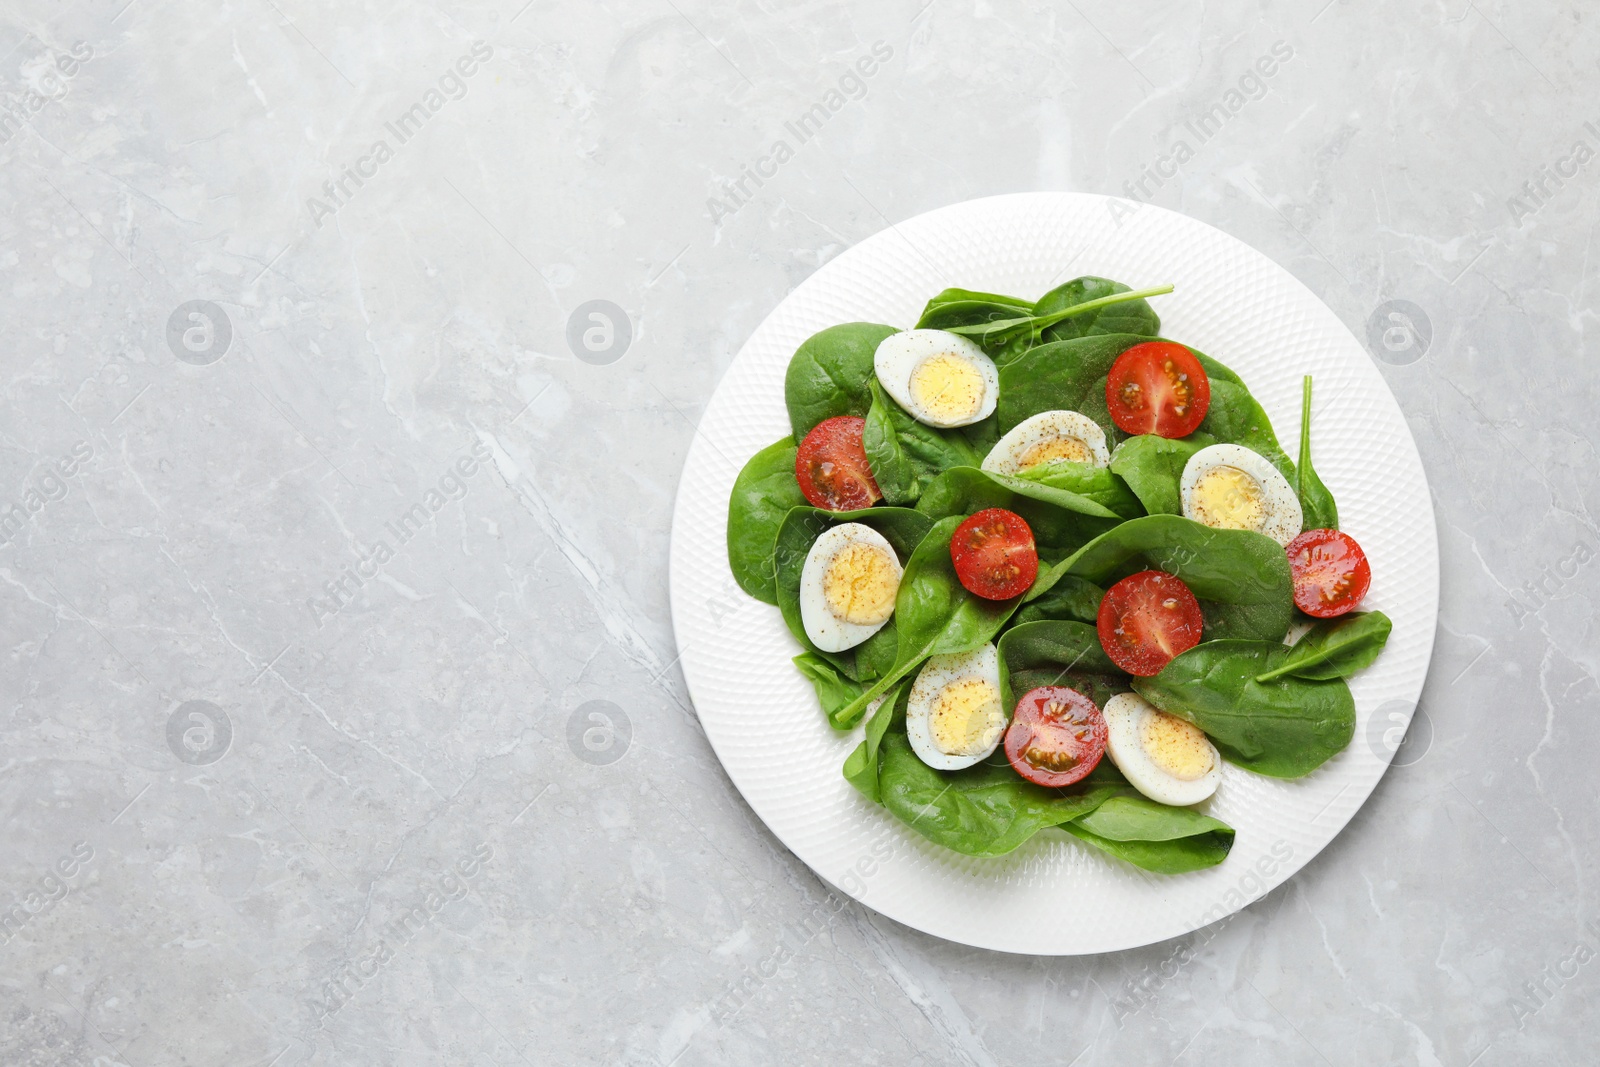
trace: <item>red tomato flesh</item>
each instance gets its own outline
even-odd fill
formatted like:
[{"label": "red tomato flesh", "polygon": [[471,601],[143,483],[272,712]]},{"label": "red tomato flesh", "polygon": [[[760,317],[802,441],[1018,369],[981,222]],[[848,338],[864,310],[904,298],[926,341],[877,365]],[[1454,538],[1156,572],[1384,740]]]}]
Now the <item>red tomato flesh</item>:
[{"label": "red tomato flesh", "polygon": [[1306,530],[1290,542],[1286,549],[1293,577],[1295,605],[1303,612],[1316,618],[1331,618],[1347,613],[1356,607],[1370,587],[1371,569],[1363,551],[1355,540],[1341,531],[1326,529]]},{"label": "red tomato flesh", "polygon": [[1006,509],[992,508],[975,513],[956,528],[951,541],[951,555],[956,574],[963,587],[975,595],[989,600],[1004,600],[1020,595],[1031,587],[1037,575],[1039,559],[1031,529],[1022,517]]},{"label": "red tomato flesh", "polygon": [[1106,403],[1116,427],[1129,434],[1155,434],[1168,438],[1186,437],[1197,429],[1208,412],[1211,392],[1208,378],[1198,359],[1183,345],[1162,341],[1137,344],[1119,355],[1109,373],[1106,388]]},{"label": "red tomato flesh", "polygon": [[840,416],[821,421],[808,433],[798,448],[796,460],[796,477],[803,494],[813,506],[832,511],[851,511],[867,508],[881,498],[882,494],[873,477],[863,445],[864,417]]},{"label": "red tomato flesh", "polygon": [[1203,617],[1198,601],[1183,581],[1165,572],[1149,570],[1128,577],[1112,586],[1103,597],[1097,616],[1097,629],[1103,649],[1117,666],[1135,676],[1148,677],[1156,675],[1175,657],[1199,643],[1202,635]]},{"label": "red tomato flesh", "polygon": [[1056,686],[1034,688],[1019,700],[1005,735],[1004,746],[1008,760],[1020,776],[1046,788],[1073,785],[1091,773],[1104,754],[1107,738],[1107,727],[1101,711],[1090,699],[1074,689]]}]

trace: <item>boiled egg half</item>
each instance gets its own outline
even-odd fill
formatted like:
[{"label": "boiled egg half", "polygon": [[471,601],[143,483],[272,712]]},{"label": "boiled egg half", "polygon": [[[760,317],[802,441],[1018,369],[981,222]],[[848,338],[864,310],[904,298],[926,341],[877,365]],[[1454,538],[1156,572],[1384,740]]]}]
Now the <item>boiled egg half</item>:
[{"label": "boiled egg half", "polygon": [[906,714],[907,735],[914,752],[924,763],[938,770],[957,770],[972,766],[994,753],[1009,722],[1001,698],[998,652],[991,642],[972,652],[931,656],[914,681],[908,700]]},{"label": "boiled egg half", "polygon": [[814,542],[803,565],[799,593],[803,631],[816,647],[827,652],[840,652],[860,644],[884,626],[893,613],[903,568],[894,550],[882,534],[862,523],[845,523],[828,528]]},{"label": "boiled egg half", "polygon": [[887,393],[920,423],[940,428],[963,427],[980,421],[994,412],[999,392],[998,370],[992,360],[976,343],[960,335],[941,330],[925,329],[897,333],[880,342],[874,354],[874,372]]},{"label": "boiled egg half", "polygon": [[1303,513],[1297,495],[1284,476],[1264,456],[1238,444],[1215,444],[1199,450],[1187,461],[1179,481],[1183,515],[1212,528],[1260,532],[1286,546],[1302,531]]},{"label": "boiled egg half", "polygon": [[1065,460],[1098,467],[1108,466],[1110,459],[1103,429],[1091,419],[1077,411],[1053,410],[1037,414],[1016,425],[996,443],[982,462],[982,470],[1010,476],[1049,462]]},{"label": "boiled egg half", "polygon": [[1123,692],[1109,699],[1102,710],[1107,726],[1107,754],[1136,790],[1151,800],[1167,805],[1184,806],[1196,804],[1212,796],[1221,780],[1222,761],[1215,747],[1201,730],[1181,718],[1160,711],[1136,694]]}]

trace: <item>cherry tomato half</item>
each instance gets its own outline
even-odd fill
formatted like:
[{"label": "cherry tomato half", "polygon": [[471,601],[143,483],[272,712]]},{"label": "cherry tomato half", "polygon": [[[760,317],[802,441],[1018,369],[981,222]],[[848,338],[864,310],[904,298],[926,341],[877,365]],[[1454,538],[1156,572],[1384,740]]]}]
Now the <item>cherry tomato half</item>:
[{"label": "cherry tomato half", "polygon": [[1291,541],[1286,549],[1293,577],[1295,605],[1302,611],[1317,618],[1335,617],[1353,610],[1370,587],[1371,569],[1363,551],[1355,540],[1343,532],[1329,529],[1306,530]]},{"label": "cherry tomato half", "polygon": [[1147,677],[1157,675],[1174,657],[1200,643],[1204,618],[1197,600],[1182,580],[1165,572],[1149,570],[1132,575],[1113,585],[1102,598],[1097,617],[1097,629],[1103,649],[1117,666],[1133,675]]},{"label": "cherry tomato half", "polygon": [[1128,434],[1155,434],[1168,438],[1186,437],[1197,429],[1208,412],[1211,392],[1208,378],[1198,359],[1183,345],[1160,340],[1135,345],[1118,356],[1109,373],[1106,388],[1106,404],[1117,428]]},{"label": "cherry tomato half", "polygon": [[1005,509],[991,508],[973,514],[955,529],[951,542],[951,557],[959,580],[964,587],[975,595],[989,600],[1004,600],[1023,594],[1033,583],[1038,573],[1039,559],[1031,529],[1022,517]]},{"label": "cherry tomato half", "polygon": [[1004,745],[1007,758],[1019,775],[1031,782],[1046,787],[1070,786],[1086,777],[1102,759],[1107,742],[1107,726],[1101,711],[1090,699],[1074,689],[1057,686],[1034,688],[1020,699],[1005,734]]},{"label": "cherry tomato half", "polygon": [[864,417],[840,416],[821,421],[808,433],[798,448],[796,460],[796,476],[803,495],[813,506],[833,511],[849,511],[867,508],[883,497],[871,472],[863,443]]}]

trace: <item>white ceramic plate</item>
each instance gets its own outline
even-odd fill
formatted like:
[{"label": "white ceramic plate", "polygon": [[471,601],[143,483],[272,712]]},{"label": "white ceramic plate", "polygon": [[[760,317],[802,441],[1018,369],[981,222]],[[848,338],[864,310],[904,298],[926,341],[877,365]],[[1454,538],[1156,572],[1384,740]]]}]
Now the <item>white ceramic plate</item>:
[{"label": "white ceramic plate", "polygon": [[[876,234],[823,267],[773,310],[737,356],[710,402],[686,460],[673,522],[670,573],[673,621],[684,674],[703,726],[733,782],[768,827],[823,879],[900,923],[962,944],[1030,954],[1083,954],[1128,948],[1178,936],[1232,913],[1291,877],[1341,830],[1379,781],[1422,689],[1434,635],[1438,595],[1438,554],[1430,497],[1415,444],[1394,398],[1359,342],[1317,297],[1267,257],[1202,222],[1149,205],[1116,221],[1107,197],[1038,192],[982,199],[930,212]],[[838,734],[827,725],[809,685],[789,662],[800,651],[775,609],[745,596],[730,578],[724,537],[728,497],[739,468],[755,451],[790,433],[782,394],[785,369],[797,345],[822,327],[861,319],[910,328],[928,298],[949,285],[1033,298],[1084,273],[1114,278],[1136,289],[1171,282],[1176,291],[1153,300],[1165,335],[1213,355],[1239,373],[1269,414],[1281,442],[1293,455],[1298,440],[1301,375],[1315,374],[1314,451],[1317,470],[1338,499],[1342,527],[1363,544],[1375,577],[1365,605],[1393,618],[1394,632],[1380,660],[1351,683],[1359,718],[1355,739],[1345,751],[1305,779],[1279,782],[1229,766],[1209,812],[1238,829],[1232,855],[1217,868],[1172,877],[1142,872],[1052,829],[1041,832],[1011,855],[988,859],[963,856],[929,842],[854,791],[839,770],[861,733]]]}]

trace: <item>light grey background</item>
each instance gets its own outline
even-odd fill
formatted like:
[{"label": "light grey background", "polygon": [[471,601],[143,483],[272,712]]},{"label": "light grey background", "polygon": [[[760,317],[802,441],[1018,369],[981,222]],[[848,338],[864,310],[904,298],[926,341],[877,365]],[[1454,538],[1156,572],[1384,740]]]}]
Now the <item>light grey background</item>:
[{"label": "light grey background", "polygon": [[[1600,151],[1596,23],[1579,4],[1300,2],[741,4],[691,2],[363,4],[15,1],[0,18],[2,118],[0,511],[19,506],[0,552],[0,907],[0,1064],[365,1064],[1577,1064],[1590,1062],[1600,944],[1592,758],[1596,737],[1596,390],[1589,281]],[[892,222],[960,199],[1034,188],[1124,193],[1182,140],[1194,151],[1178,175],[1133,191],[1233,233],[1288,267],[1375,347],[1428,466],[1444,561],[1442,618],[1416,739],[1350,827],[1293,881],[1219,927],[1139,951],[1075,960],[995,956],[914,934],[834,896],[764,830],[731,787],[698,728],[677,670],[666,596],[667,530],[678,472],[698,415],[733,353],[769,309],[823,262]],[[596,299],[623,309],[626,324],[583,318],[569,348],[569,317]],[[1277,41],[1293,56],[1228,97]],[[1227,122],[1202,143],[1187,124],[1231,101]],[[820,103],[827,119],[803,144],[785,125]],[[890,54],[867,79],[840,81],[879,41]],[[371,175],[333,199],[322,187],[356,165]],[[387,127],[421,103],[405,144]]]}]

